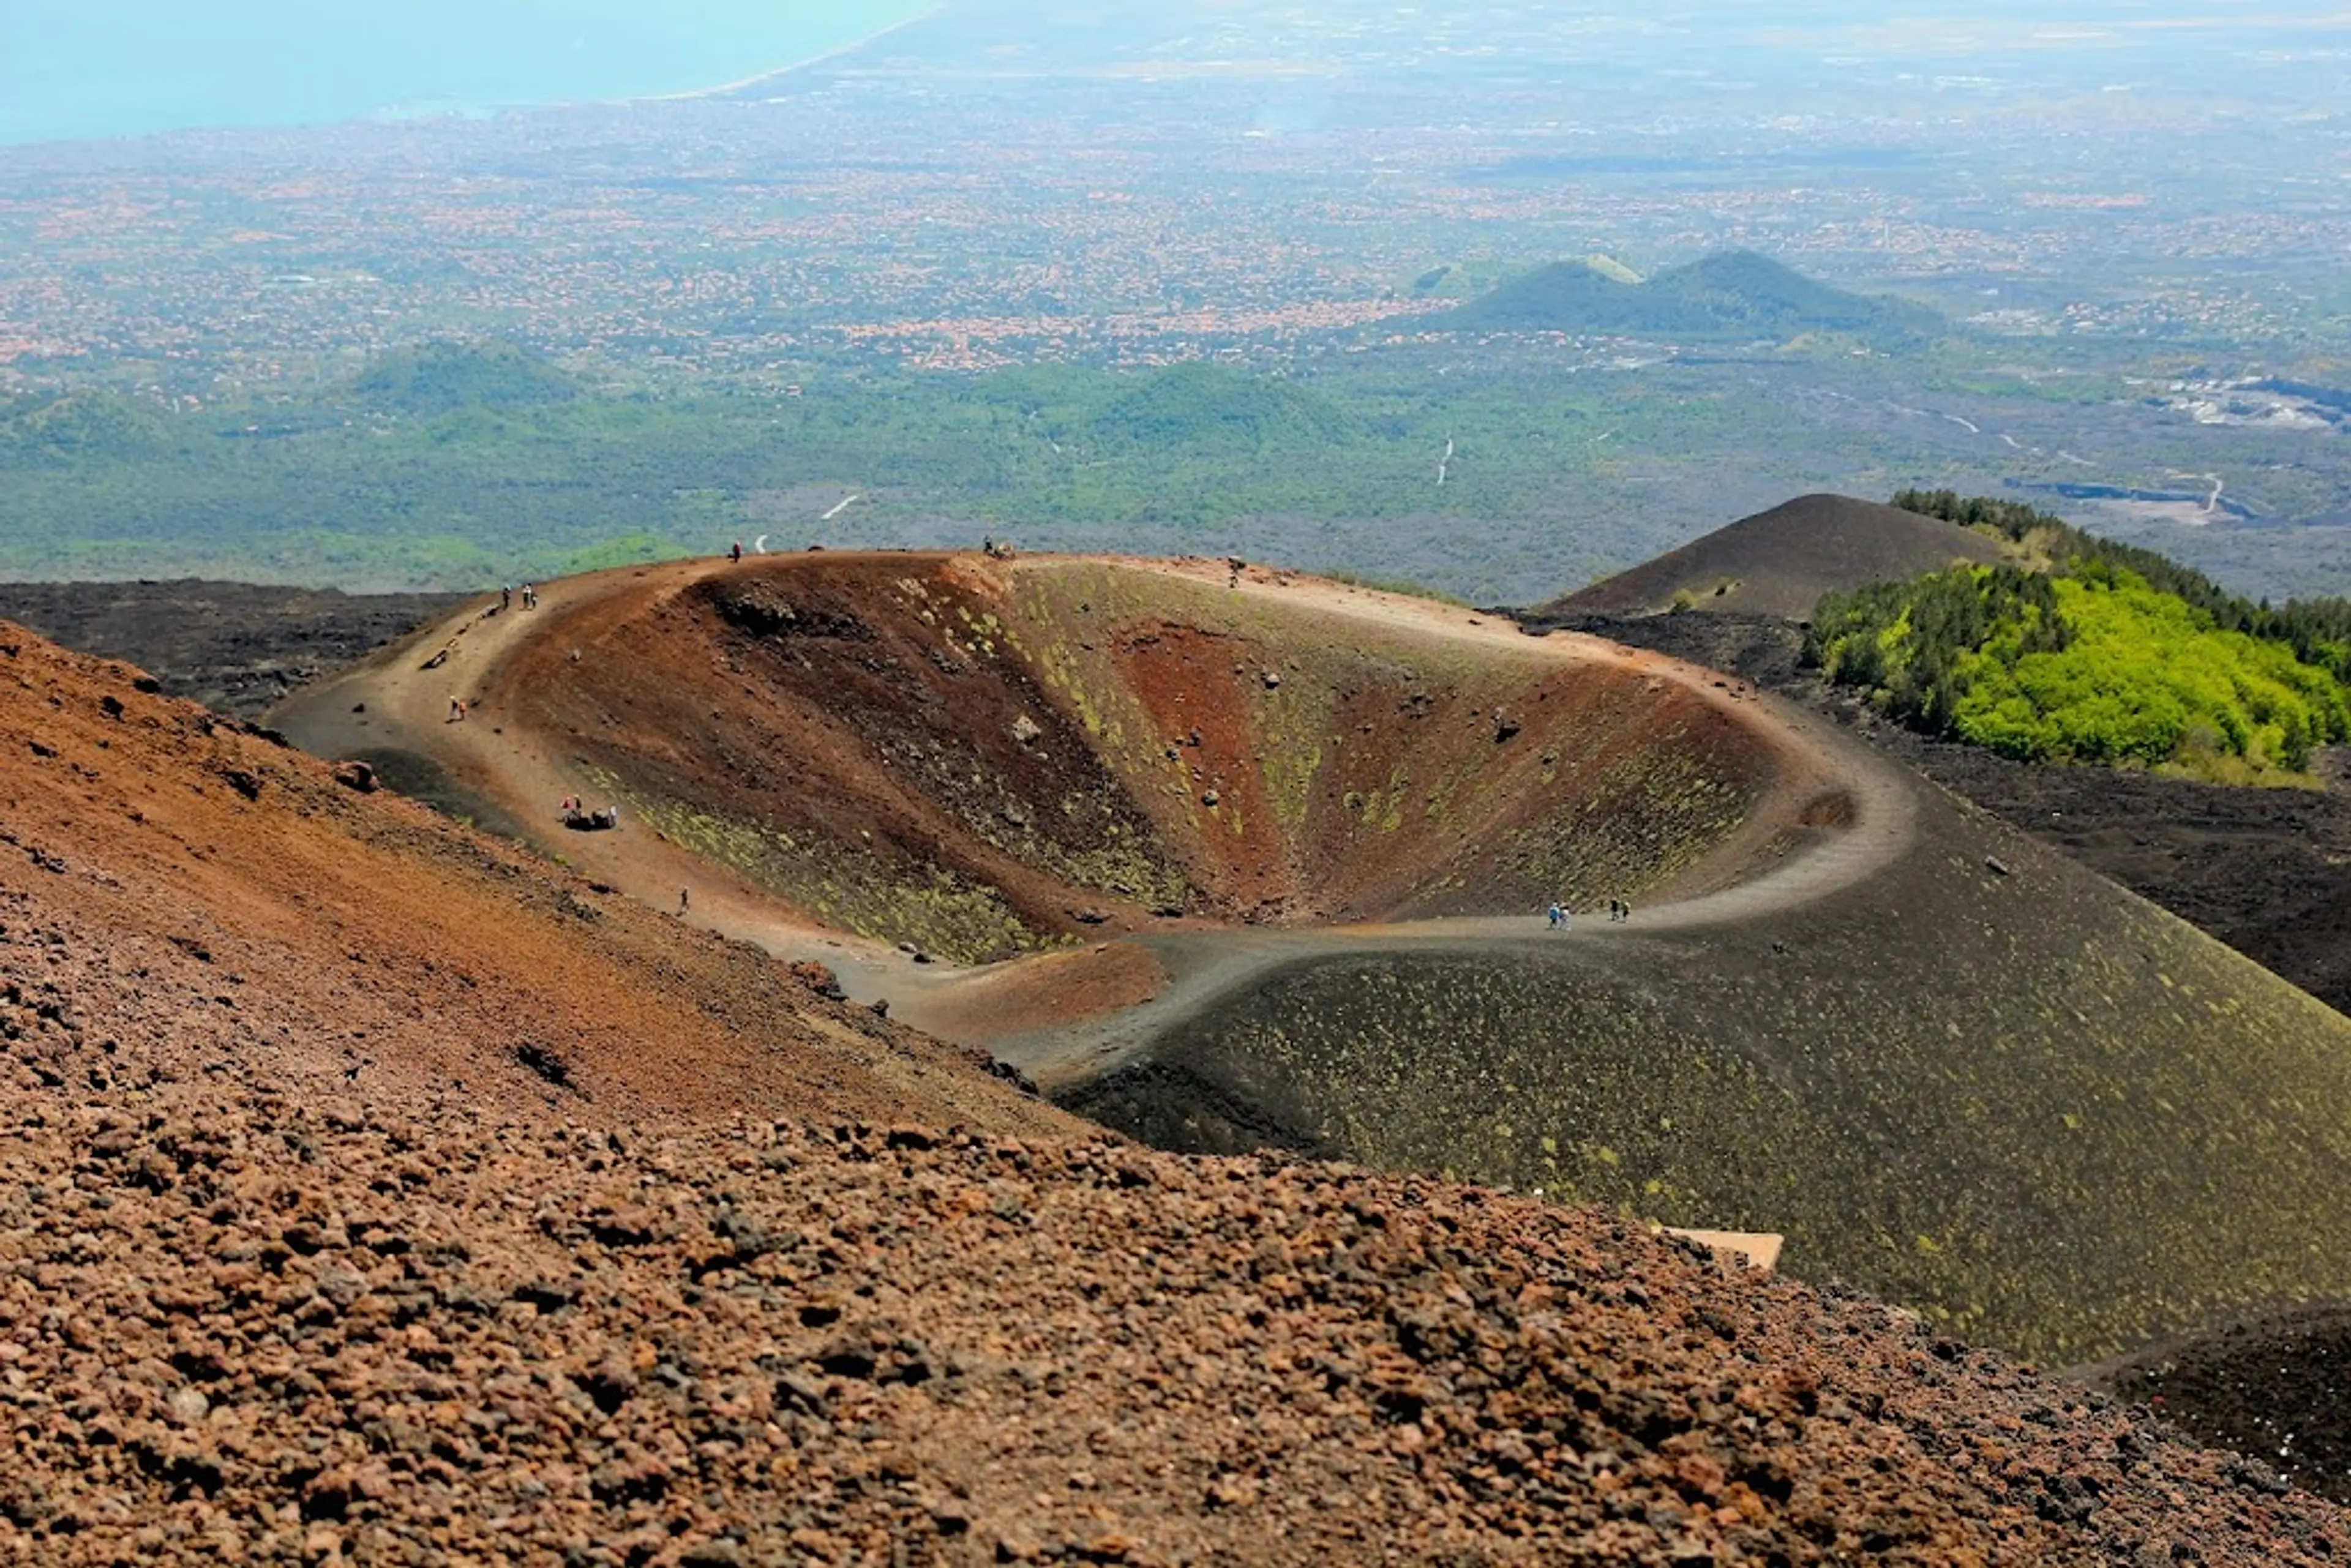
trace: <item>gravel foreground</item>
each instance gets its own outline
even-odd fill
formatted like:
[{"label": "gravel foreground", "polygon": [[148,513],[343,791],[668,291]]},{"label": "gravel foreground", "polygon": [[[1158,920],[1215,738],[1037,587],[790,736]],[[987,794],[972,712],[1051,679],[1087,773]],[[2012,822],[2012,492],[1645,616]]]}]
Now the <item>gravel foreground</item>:
[{"label": "gravel foreground", "polygon": [[[2135,1410],[1934,1334],[1906,1312],[1742,1270],[1611,1216],[1445,1183],[1280,1159],[1184,1160],[1084,1131],[946,1051],[828,1000],[763,958],[671,927],[330,779],[328,770],[141,688],[135,674],[8,642],[0,683],[0,1563],[643,1565],[1023,1562],[1323,1563],[2328,1563],[2351,1553],[2351,1518],[2252,1462],[2198,1448]],[[975,1131],[927,1131],[873,1105],[952,1107]],[[705,996],[709,1016],[626,1010],[638,991]],[[517,1015],[566,1077],[514,1061]]]},{"label": "gravel foreground", "polygon": [[1748,1272],[1599,1213],[1314,1164],[1176,1159],[1120,1144],[757,1124],[672,1132],[389,1119],[254,1093],[162,1100],[137,1113],[12,1098],[0,1170],[0,1560],[30,1563],[162,1562],[718,1565],[814,1563],[2325,1563],[2351,1548],[2345,1515],[2248,1462],[2191,1447],[2136,1412],[1932,1334],[1908,1314]]}]

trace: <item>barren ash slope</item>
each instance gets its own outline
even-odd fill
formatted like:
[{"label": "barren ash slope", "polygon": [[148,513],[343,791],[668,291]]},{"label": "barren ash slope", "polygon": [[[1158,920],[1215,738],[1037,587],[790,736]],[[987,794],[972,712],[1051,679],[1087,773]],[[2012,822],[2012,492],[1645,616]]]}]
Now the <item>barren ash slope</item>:
[{"label": "barren ash slope", "polygon": [[[466,832],[413,802],[338,783],[321,766],[264,732],[157,693],[143,674],[72,657],[11,626],[6,757],[11,871],[58,923],[37,944],[17,930],[12,970],[19,1040],[14,1074],[26,1083],[109,1090],[265,1068],[285,1085],[345,1093],[360,1103],[420,1096],[504,1111],[599,1103],[616,1114],[789,1113],[820,1105],[850,1116],[973,1120],[1018,1131],[1066,1131],[1071,1124],[997,1086],[975,1091],[971,1060],[798,985],[779,988],[765,955],[683,926],[534,856]],[[47,967],[57,981],[26,988]]]},{"label": "barren ash slope", "polygon": [[1874,582],[1905,580],[1964,562],[1991,563],[2004,559],[1997,541],[1951,523],[1885,505],[1835,495],[1804,496],[1746,518],[1529,612],[1537,622],[1580,615],[1641,615],[1674,609],[1719,611],[1803,620],[1826,591],[1856,589]]},{"label": "barren ash slope", "polygon": [[2146,1418],[1934,1333],[1908,1313],[1732,1268],[1609,1216],[1445,1183],[1280,1159],[1177,1159],[1081,1129],[935,1046],[822,998],[769,961],[395,800],[340,787],[325,766],[150,690],[137,675],[0,627],[0,946],[8,1054],[0,1114],[0,1560],[25,1563],[486,1562],[692,1565],[889,1561],[1762,1563],[2327,1562],[2351,1549],[2351,1518],[2247,1463],[2190,1448]]},{"label": "barren ash slope", "polygon": [[[656,901],[692,883],[696,916],[790,954],[819,953],[901,1016],[1018,1061],[1071,1107],[1170,1148],[1226,1152],[1264,1145],[1607,1202],[1667,1223],[1784,1233],[1791,1271],[1857,1281],[1954,1332],[2056,1362],[2085,1362],[2267,1301],[2342,1298],[2351,1263],[2325,1245],[2351,1160],[2351,1023],[2220,946],[1796,712],[1675,661],[1270,571],[1090,559],[820,555],[628,571],[556,586],[536,617],[468,615],[304,698],[283,719],[307,744],[406,750],[602,879]],[[556,798],[614,799],[639,832],[567,835],[549,820]],[[894,943],[967,962],[1029,956],[950,977],[893,954]],[[1586,913],[1568,934],[1545,931],[1539,912],[1561,895]],[[452,692],[478,700],[471,721],[444,723]],[[1614,926],[1596,909],[1613,896],[1639,911]]]}]

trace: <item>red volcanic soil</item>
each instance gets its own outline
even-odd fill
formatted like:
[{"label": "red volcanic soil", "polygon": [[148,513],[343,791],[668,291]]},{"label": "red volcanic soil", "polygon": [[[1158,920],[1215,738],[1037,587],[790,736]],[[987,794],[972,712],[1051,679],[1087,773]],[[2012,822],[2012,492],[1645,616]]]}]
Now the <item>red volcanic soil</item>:
[{"label": "red volcanic soil", "polygon": [[825,1562],[1784,1563],[2323,1563],[2351,1551],[2351,1518],[2245,1461],[2194,1448],[2145,1415],[1931,1333],[1908,1314],[1729,1267],[1612,1217],[1443,1183],[1272,1159],[1183,1160],[1083,1133],[937,1046],[821,998],[784,967],[375,793],[104,666],[0,628],[0,1561],[12,1563],[496,1563],[696,1568]]},{"label": "red volcanic soil", "polygon": [[[1186,920],[1278,925],[1538,910],[1549,900],[1687,891],[1732,879],[1834,783],[1739,706],[1668,665],[1564,638],[1550,647],[1425,606],[1384,616],[1322,584],[1287,592],[1151,563],[892,554],[810,556],[596,579],[552,589],[541,622],[486,632],[462,675],[509,743],[545,760],[484,756],[481,785],[518,815],[517,777],[542,793],[614,797],[659,832],[824,925],[974,961]],[[335,689],[381,695],[390,666]],[[437,723],[409,745],[446,752]]]},{"label": "red volcanic soil", "polygon": [[2003,558],[1996,541],[1954,524],[1883,505],[1832,495],[1805,496],[1740,521],[1530,612],[1537,618],[1586,614],[1638,615],[1681,607],[1799,619],[1809,617],[1823,593],[1878,582],[1905,580],[1961,562],[1990,563]]},{"label": "red volcanic soil", "polygon": [[[1150,850],[1150,825],[1029,669],[998,653],[1001,635],[972,614],[977,600],[946,558],[844,556],[783,559],[722,578],[602,595],[565,614],[560,632],[523,643],[484,688],[502,716],[568,751],[574,772],[613,781],[675,840],[695,841],[698,824],[724,822],[756,840],[736,864],[810,915],[872,935],[915,936],[964,956],[995,956],[1017,946],[1024,927],[1074,935],[1092,904],[1115,904],[1129,925],[1183,891],[1170,868]],[[1081,887],[1079,863],[1101,868],[1100,887]]]},{"label": "red volcanic soil", "polygon": [[128,668],[71,655],[0,622],[0,837],[10,890],[43,911],[58,940],[11,961],[7,1000],[28,1014],[8,1027],[21,1040],[8,1071],[24,1088],[57,1079],[82,1087],[258,1069],[366,1098],[449,1094],[479,1108],[605,1105],[614,1113],[917,1115],[1042,1134],[1074,1124],[978,1077],[966,1056],[788,983],[763,954],[696,931],[386,793],[362,794],[337,783],[327,766],[185,702],[138,689]]},{"label": "red volcanic soil", "polygon": [[693,1565],[822,1563],[2326,1563],[2351,1548],[2351,1518],[2241,1460],[2193,1448],[2145,1416],[1929,1333],[1903,1313],[1747,1273],[1607,1218],[1454,1186],[1268,1161],[1185,1161],[1102,1142],[1048,1145],[914,1131],[819,1133],[755,1123],[688,1130],[521,1128],[200,1096],[113,1111],[13,1097],[0,1172],[0,1337],[9,1465],[0,1479],[0,1555],[16,1562],[477,1563]]},{"label": "red volcanic soil", "polygon": [[[1683,843],[1698,858],[1729,834],[1782,770],[1773,737],[1693,687],[1596,657],[1585,662],[1520,644],[1465,651],[1402,636],[1384,648],[1370,628],[1328,615],[1329,585],[1290,581],[1281,625],[1220,612],[1212,592],[1193,585],[1110,630],[1113,667],[1182,781],[1145,800],[1182,800],[1185,810],[1155,813],[1209,907],[1229,916],[1286,924],[1538,910],[1554,895],[1647,891],[1671,880]],[[1526,862],[1571,835],[1577,847],[1538,873]],[[1218,800],[1211,825],[1187,808],[1212,792]],[[1310,781],[1281,764],[1284,750],[1313,771]]]},{"label": "red volcanic soil", "polygon": [[990,1046],[1019,1033],[1080,1022],[1144,1003],[1161,993],[1170,977],[1160,962],[1141,946],[1121,943],[1040,955],[1019,966],[995,966],[970,973],[924,1005],[925,1026],[956,1040]]}]

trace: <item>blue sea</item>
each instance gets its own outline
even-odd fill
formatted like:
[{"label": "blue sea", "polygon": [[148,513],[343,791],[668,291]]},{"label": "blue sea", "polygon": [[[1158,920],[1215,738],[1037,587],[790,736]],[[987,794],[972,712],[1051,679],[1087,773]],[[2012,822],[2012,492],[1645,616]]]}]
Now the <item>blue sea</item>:
[{"label": "blue sea", "polygon": [[920,0],[0,0],[0,143],[133,136],[176,129],[289,125],[685,92],[732,83],[835,50],[932,8]]}]

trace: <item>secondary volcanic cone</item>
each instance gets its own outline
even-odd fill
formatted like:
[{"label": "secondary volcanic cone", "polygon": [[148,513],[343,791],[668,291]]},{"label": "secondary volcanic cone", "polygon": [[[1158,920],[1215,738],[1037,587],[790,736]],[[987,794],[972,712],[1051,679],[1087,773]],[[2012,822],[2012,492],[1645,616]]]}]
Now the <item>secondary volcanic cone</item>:
[{"label": "secondary volcanic cone", "polygon": [[[1707,672],[1584,638],[1530,638],[1469,612],[1207,563],[820,554],[730,566],[696,562],[554,585],[542,611],[448,625],[287,709],[285,722],[313,746],[390,741],[608,882],[729,930],[835,966],[853,995],[890,997],[893,1015],[986,1044],[1080,1111],[1170,1147],[1224,1153],[1263,1144],[1617,1203],[1666,1223],[1784,1234],[1791,1271],[1857,1281],[1958,1331],[2057,1361],[2087,1361],[2267,1301],[2351,1294],[2351,1258],[2314,1246],[2351,1170],[2351,1024],[2241,958],[1821,727]],[[580,793],[623,808],[620,833],[570,833],[551,820],[554,801]],[[905,962],[883,943],[961,959],[1043,954],[971,980]],[[1540,911],[1562,895],[1583,917],[1551,932]],[[466,723],[442,721],[453,691],[475,700]],[[1629,924],[1598,917],[1611,896],[1639,910]]]},{"label": "secondary volcanic cone", "polygon": [[1648,615],[1674,609],[1807,619],[1824,593],[1911,579],[1959,564],[1989,564],[2007,558],[1999,541],[1952,523],[1882,504],[1834,495],[1804,496],[1738,521],[1529,612],[1536,620],[1588,615]]}]

